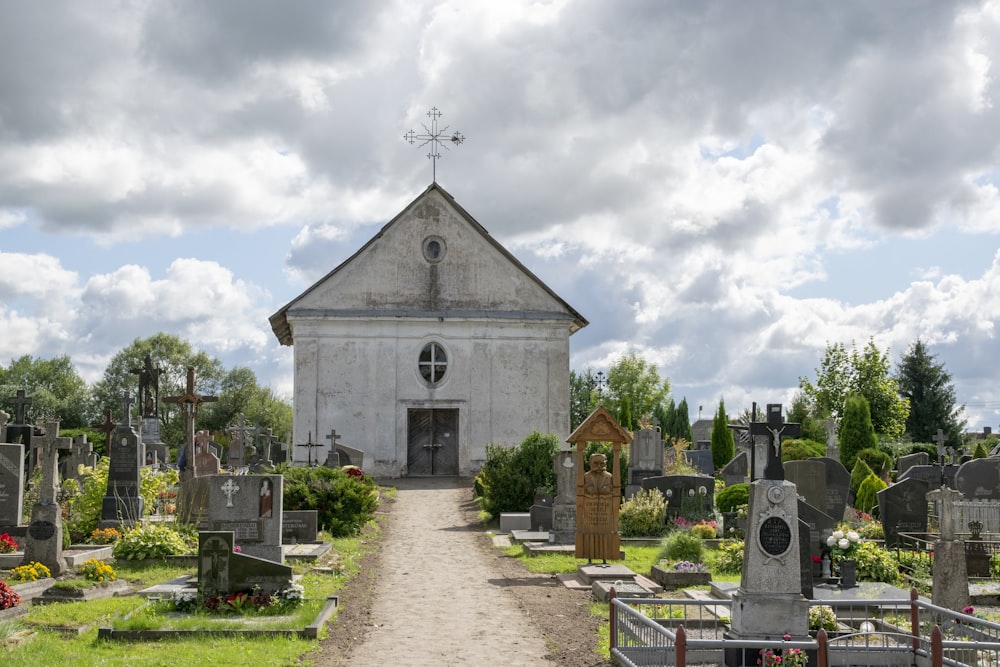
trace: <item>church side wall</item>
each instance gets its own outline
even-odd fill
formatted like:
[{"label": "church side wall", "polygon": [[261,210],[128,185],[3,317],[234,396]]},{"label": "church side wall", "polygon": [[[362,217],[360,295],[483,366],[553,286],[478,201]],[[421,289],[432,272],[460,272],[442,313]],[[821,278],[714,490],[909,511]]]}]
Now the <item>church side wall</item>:
[{"label": "church side wall", "polygon": [[[365,451],[365,471],[380,476],[394,477],[407,474],[407,414],[413,408],[458,409],[459,474],[473,474],[484,462],[486,443],[516,444],[533,431],[552,432],[561,438],[568,436],[569,381],[568,332],[565,322],[532,320],[527,322],[448,319],[393,318],[364,320],[347,318],[335,320],[295,320],[295,443],[305,442],[311,430],[314,440],[327,446],[313,454],[325,461],[329,440],[325,437],[335,428],[342,442]],[[444,381],[429,388],[420,375],[417,362],[421,348],[433,341],[443,346],[450,361]],[[306,461],[306,448],[296,448],[295,461]]]}]

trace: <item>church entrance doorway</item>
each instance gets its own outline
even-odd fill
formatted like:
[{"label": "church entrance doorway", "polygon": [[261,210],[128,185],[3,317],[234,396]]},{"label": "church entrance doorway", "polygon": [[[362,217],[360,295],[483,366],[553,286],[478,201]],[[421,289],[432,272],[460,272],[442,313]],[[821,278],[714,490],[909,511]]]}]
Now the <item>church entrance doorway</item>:
[{"label": "church entrance doorway", "polygon": [[408,428],[407,476],[449,475],[453,476],[459,473],[458,431],[459,409],[409,409],[407,414]]}]

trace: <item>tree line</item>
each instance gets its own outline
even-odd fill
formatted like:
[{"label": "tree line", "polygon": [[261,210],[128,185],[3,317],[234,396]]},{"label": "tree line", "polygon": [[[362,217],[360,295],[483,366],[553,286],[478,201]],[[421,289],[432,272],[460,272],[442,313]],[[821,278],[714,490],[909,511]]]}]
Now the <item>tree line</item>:
[{"label": "tree line", "polygon": [[[252,369],[242,366],[227,369],[219,359],[194,348],[189,342],[171,334],[159,333],[150,337],[136,340],[113,356],[100,379],[90,385],[81,378],[68,355],[46,360],[25,355],[0,368],[0,407],[14,415],[11,399],[22,389],[32,402],[25,410],[25,422],[38,423],[47,419],[59,419],[61,431],[86,430],[93,432],[95,442],[103,443],[103,435],[96,436],[96,425],[110,409],[114,421],[121,422],[122,396],[127,391],[134,399],[139,386],[138,369],[142,368],[148,354],[154,368],[158,370],[159,399],[158,414],[162,441],[175,447],[184,441],[184,420],[182,406],[165,402],[164,397],[183,395],[186,391],[188,366],[194,368],[196,394],[217,396],[218,401],[202,403],[198,409],[196,427],[221,434],[243,414],[247,424],[271,429],[275,437],[284,438],[292,430],[292,407],[290,401],[260,383]],[[132,409],[133,423],[142,410],[139,406]]]}]

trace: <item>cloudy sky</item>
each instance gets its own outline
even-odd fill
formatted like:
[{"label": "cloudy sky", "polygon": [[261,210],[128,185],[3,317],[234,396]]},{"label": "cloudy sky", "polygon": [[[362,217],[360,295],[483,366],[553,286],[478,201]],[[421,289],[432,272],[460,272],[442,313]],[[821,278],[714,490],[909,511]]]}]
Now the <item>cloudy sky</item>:
[{"label": "cloudy sky", "polygon": [[403,141],[406,130],[422,132],[431,106],[442,110],[441,124],[467,137],[437,162],[437,180],[485,228],[592,323],[571,339],[572,368],[600,370],[630,349],[643,355],[671,380],[674,397],[711,416],[721,396],[732,414],[755,402],[789,402],[802,375],[813,377],[828,343],[873,340],[895,363],[919,337],[951,374],[971,429],[1000,425],[1000,195],[1000,1],[703,2],[563,0],[327,2],[111,0],[106,2],[0,3],[0,364],[25,354],[46,358],[68,353],[86,380],[98,380],[111,356],[134,340],[165,330],[232,365],[248,365],[279,392],[291,391],[291,349],[279,347],[266,318],[355,251],[432,182],[427,150]]}]

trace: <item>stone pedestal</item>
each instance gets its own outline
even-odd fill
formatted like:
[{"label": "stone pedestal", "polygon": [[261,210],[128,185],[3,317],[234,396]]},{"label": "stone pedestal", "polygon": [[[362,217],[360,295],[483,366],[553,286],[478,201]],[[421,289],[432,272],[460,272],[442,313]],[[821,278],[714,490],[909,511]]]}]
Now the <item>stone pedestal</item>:
[{"label": "stone pedestal", "polygon": [[554,536],[554,542],[558,544],[574,544],[576,532],[576,493],[575,489],[576,479],[575,456],[573,450],[561,450],[555,454],[553,464],[557,481],[557,494],[554,500],[552,510],[552,528],[551,532]]},{"label": "stone pedestal", "polygon": [[26,565],[32,562],[38,562],[46,566],[50,571],[52,577],[58,577],[66,572],[67,566],[63,553],[62,543],[63,539],[63,530],[61,512],[59,505],[55,503],[38,503],[32,506],[32,518],[27,531],[24,547],[24,556],[22,564]]},{"label": "stone pedestal", "polygon": [[961,540],[940,540],[934,543],[934,559],[932,577],[933,582],[932,593],[932,603],[941,607],[960,612],[970,603],[966,561],[965,546]]}]

